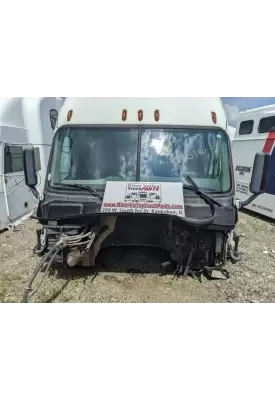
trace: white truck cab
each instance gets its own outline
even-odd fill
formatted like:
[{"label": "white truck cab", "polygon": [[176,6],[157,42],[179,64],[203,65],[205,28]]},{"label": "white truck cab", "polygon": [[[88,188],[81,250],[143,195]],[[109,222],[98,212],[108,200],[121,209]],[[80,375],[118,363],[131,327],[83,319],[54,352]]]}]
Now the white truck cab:
[{"label": "white truck cab", "polygon": [[[145,246],[158,247],[166,251],[175,267],[175,275],[200,274],[207,271],[212,277],[222,273],[223,266],[228,258],[239,262],[238,240],[234,232],[238,217],[230,139],[228,135],[226,115],[220,98],[187,98],[121,97],[117,98],[67,98],[60,112],[49,161],[44,193],[37,210],[37,218],[43,227],[38,235],[38,243],[34,250],[36,254],[46,254],[66,266],[94,267],[99,250],[112,246]],[[255,158],[251,191],[254,198],[264,192],[269,158],[268,154],[260,153]],[[25,149],[24,156],[26,184],[35,192],[37,184],[34,149]]]},{"label": "white truck cab", "polygon": [[29,187],[25,185],[23,162],[23,150],[29,147],[34,147],[36,150],[36,167],[38,175],[38,182],[37,189],[40,195],[43,191],[46,173],[46,169],[51,148],[54,131],[59,109],[63,103],[63,98],[57,98],[44,97],[36,98],[10,97],[0,98],[0,231],[7,228],[13,228],[31,215],[36,208],[37,203]]}]

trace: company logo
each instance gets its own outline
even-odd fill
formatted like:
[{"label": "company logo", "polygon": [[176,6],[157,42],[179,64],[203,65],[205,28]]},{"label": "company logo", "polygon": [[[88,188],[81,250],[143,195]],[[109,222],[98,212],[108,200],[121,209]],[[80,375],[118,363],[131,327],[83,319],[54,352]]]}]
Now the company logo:
[{"label": "company logo", "polygon": [[144,183],[138,184],[140,183],[134,184],[130,183],[132,184],[127,184],[127,191],[146,191],[159,192],[160,190],[160,185],[158,184],[148,184]]},{"label": "company logo", "polygon": [[253,167],[241,166],[237,166],[236,168],[236,172],[237,171],[241,174],[239,175],[244,175],[246,173],[250,173],[252,168]]},{"label": "company logo", "polygon": [[154,202],[159,203],[162,201],[161,190],[161,186],[158,184],[145,184],[141,183],[143,184],[127,184],[126,188],[125,199],[124,197],[125,202]]}]

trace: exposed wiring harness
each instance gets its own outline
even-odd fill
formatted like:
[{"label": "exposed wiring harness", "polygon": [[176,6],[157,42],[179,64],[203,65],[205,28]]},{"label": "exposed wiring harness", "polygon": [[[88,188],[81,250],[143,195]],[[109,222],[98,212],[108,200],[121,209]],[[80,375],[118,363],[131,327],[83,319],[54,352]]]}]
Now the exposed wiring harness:
[{"label": "exposed wiring harness", "polygon": [[180,219],[184,220],[183,221],[192,226],[198,227],[203,226],[211,225],[214,221],[216,217],[216,206],[224,208],[226,210],[230,210],[233,208],[231,207],[225,206],[220,203],[216,200],[200,190],[198,186],[191,177],[187,176],[186,179],[192,184],[190,185],[184,185],[184,189],[191,191],[195,193],[205,201],[205,203],[209,205],[211,210],[212,215],[210,218],[202,219],[196,219],[184,217]]},{"label": "exposed wiring harness", "polygon": [[[84,246],[86,245],[86,251],[90,248],[96,236],[94,232],[85,232],[85,231],[79,235],[71,236],[62,236],[58,242],[53,247],[43,258],[34,271],[26,286],[21,302],[25,303],[38,291],[45,279],[58,253],[65,248],[74,248]],[[184,189],[194,192],[210,206],[212,216],[205,219],[196,219],[185,217],[179,218],[186,223],[197,228],[197,233],[199,227],[210,225],[213,223],[216,217],[216,206],[224,208],[226,210],[232,210],[232,207],[223,205],[216,200],[199,189],[199,188],[191,177],[187,176],[186,178],[190,183],[190,185],[184,185]],[[193,245],[190,250],[190,253],[185,266],[181,261],[177,266],[176,270],[174,272],[174,277],[182,275],[186,277],[189,273],[193,274],[192,265],[193,258],[196,252],[196,245]],[[231,258],[238,262],[239,256],[236,250],[238,246],[238,240],[234,237],[236,245],[234,251],[230,246],[229,251]],[[45,267],[45,272],[43,277],[35,289],[32,288],[33,283],[38,275]],[[36,245],[35,254],[42,254],[44,250],[43,246],[40,250]],[[214,268],[224,273],[222,266]],[[101,199],[101,194],[96,196]],[[89,190],[88,187],[80,187]],[[91,216],[87,214],[81,216]],[[79,217],[79,215],[75,215],[74,217]],[[57,218],[61,220],[65,218]]]},{"label": "exposed wiring harness", "polygon": [[[35,269],[26,286],[22,298],[21,303],[28,303],[29,299],[36,293],[41,286],[45,279],[53,263],[55,258],[60,251],[67,247],[72,248],[86,246],[86,249],[89,249],[93,242],[95,238],[95,233],[92,231],[88,231],[90,232],[84,233],[84,232],[78,235],[71,236],[63,235],[60,239],[44,257]],[[43,268],[44,274],[41,280],[34,290],[32,287],[35,280]]]},{"label": "exposed wiring harness", "polygon": [[239,244],[240,236],[239,237],[235,231],[233,233],[233,240],[235,244],[234,248],[231,243],[230,245],[229,243],[228,250],[228,254],[230,258],[232,263],[236,263],[241,261],[242,258],[238,248],[239,248]]}]

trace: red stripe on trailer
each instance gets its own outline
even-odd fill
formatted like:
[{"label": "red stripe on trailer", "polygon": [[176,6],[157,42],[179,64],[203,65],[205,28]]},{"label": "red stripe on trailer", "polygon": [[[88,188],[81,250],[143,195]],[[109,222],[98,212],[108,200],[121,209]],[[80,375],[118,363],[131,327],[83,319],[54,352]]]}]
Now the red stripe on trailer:
[{"label": "red stripe on trailer", "polygon": [[268,155],[271,151],[275,141],[275,132],[270,132],[268,136],[264,145],[263,151],[264,153],[268,153]]}]

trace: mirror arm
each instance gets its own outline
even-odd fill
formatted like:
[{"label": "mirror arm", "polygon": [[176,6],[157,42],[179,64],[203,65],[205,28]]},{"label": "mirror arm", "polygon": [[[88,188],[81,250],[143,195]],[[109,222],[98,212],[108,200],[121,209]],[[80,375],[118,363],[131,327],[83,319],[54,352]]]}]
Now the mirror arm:
[{"label": "mirror arm", "polygon": [[239,209],[248,205],[256,199],[260,194],[254,194],[247,199],[248,200],[242,201],[238,200],[239,204],[238,209],[239,207]]},{"label": "mirror arm", "polygon": [[30,189],[33,195],[36,199],[39,199],[39,193],[35,187],[30,187]]}]

